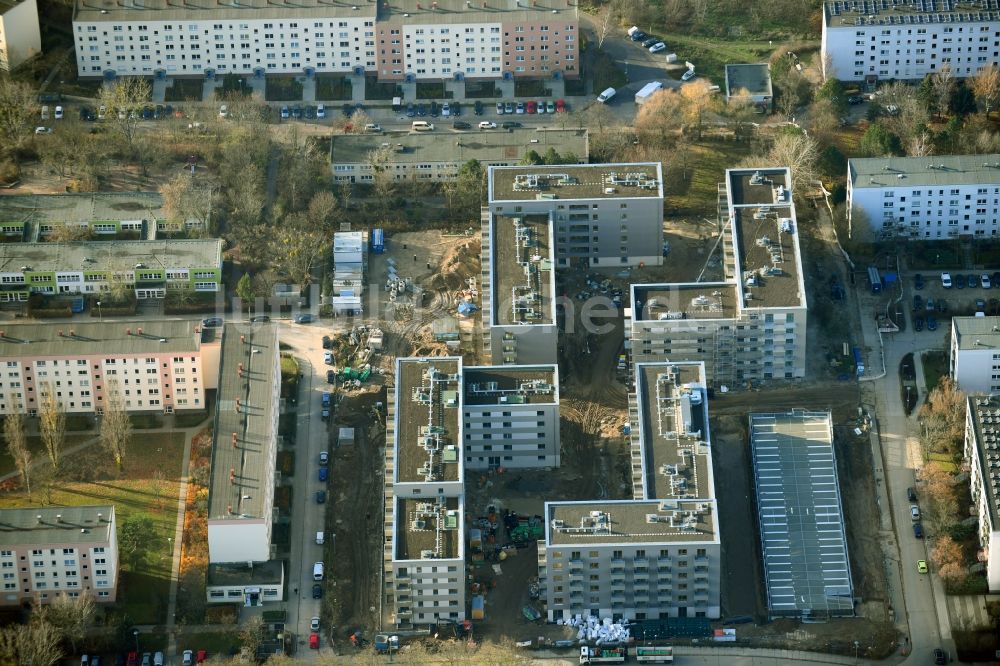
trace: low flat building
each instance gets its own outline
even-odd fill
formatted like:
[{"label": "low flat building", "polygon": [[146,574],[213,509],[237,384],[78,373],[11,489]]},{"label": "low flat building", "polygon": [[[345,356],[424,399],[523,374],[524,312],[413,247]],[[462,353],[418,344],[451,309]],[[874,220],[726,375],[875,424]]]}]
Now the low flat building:
[{"label": "low flat building", "polygon": [[749,429],[764,569],[767,607],[770,618],[791,617],[820,620],[832,617],[854,616],[853,586],[838,479],[831,413],[797,410],[789,413],[750,413]]},{"label": "low flat building", "polygon": [[540,366],[492,366],[466,367],[463,372],[464,400],[464,445],[465,465],[467,469],[528,468],[555,468],[560,464],[558,365]]},{"label": "low flat building", "polygon": [[518,166],[529,152],[533,151],[543,158],[550,149],[556,152],[562,160],[574,164],[585,164],[588,159],[588,131],[584,129],[515,128],[508,130],[494,130],[448,134],[443,137],[439,133],[398,131],[379,134],[353,134],[333,135],[331,143],[331,164],[335,182],[372,183],[376,167],[387,169],[394,181],[406,182],[413,181],[446,182],[455,180],[462,166],[473,159],[483,166]]},{"label": "low flat building", "polygon": [[246,607],[255,607],[267,602],[284,601],[285,572],[283,559],[258,563],[220,564],[208,564],[206,586],[207,602],[237,604]]},{"label": "low flat building", "polygon": [[64,594],[72,598],[87,594],[97,602],[108,603],[116,601],[119,568],[116,513],[113,505],[63,507],[32,507],[0,510],[0,571],[2,575],[3,592],[0,596],[0,606],[17,606],[30,603],[49,603],[56,597]]},{"label": "low flat building", "polygon": [[973,395],[968,398],[965,433],[964,458],[969,466],[970,489],[975,515],[978,520],[977,531],[978,540],[981,548],[980,561],[985,562],[989,592],[1000,592],[1000,395]]},{"label": "low flat building", "polygon": [[218,376],[219,346],[214,329],[203,329],[196,320],[147,320],[133,323],[113,322],[9,323],[0,330],[0,361],[6,361],[6,375],[0,382],[0,414],[21,413],[36,416],[44,395],[53,390],[62,411],[73,414],[102,414],[112,391],[119,392],[126,411],[171,413],[179,411],[206,409],[206,391],[217,388]]},{"label": "low flat building", "polygon": [[46,242],[33,243],[25,242],[0,243],[0,302],[26,301],[30,292],[47,295],[76,294],[99,295],[118,284],[125,284],[132,288],[138,299],[164,299],[168,290],[188,290],[196,292],[216,292],[221,289],[222,251],[223,241],[218,239],[180,239],[182,240]]},{"label": "low flat building", "polygon": [[386,424],[387,429],[384,510],[385,545],[383,555],[384,607],[386,613],[382,623],[402,629],[433,625],[440,621],[464,621],[466,588],[464,554],[464,458],[462,454],[462,360],[456,357],[397,358],[395,388],[388,393]]},{"label": "low flat building", "polygon": [[543,214],[552,220],[556,262],[558,266],[579,265],[616,267],[663,264],[663,179],[661,163],[618,163],[611,164],[499,167],[490,167],[488,171],[488,206],[490,215],[512,217]]},{"label": "low flat building", "polygon": [[557,361],[558,328],[556,323],[553,231],[551,216],[547,214],[529,214],[517,215],[483,214],[482,275],[484,349],[489,354],[494,365],[527,365],[553,363]]},{"label": "low flat building", "polygon": [[0,71],[9,72],[31,58],[41,53],[41,39],[37,5],[36,0],[0,0]]},{"label": "low flat building", "polygon": [[949,361],[950,376],[960,390],[968,394],[990,394],[1000,392],[1000,317],[994,316],[985,317],[953,317],[950,338]]},{"label": "low flat building", "polygon": [[272,324],[226,324],[222,330],[222,345],[213,440],[208,508],[208,533],[209,561],[212,565],[271,561],[271,542],[274,511],[274,493],[280,395],[280,362],[277,327]]},{"label": "low flat building", "polygon": [[731,169],[726,172],[726,209],[723,222],[724,281],[702,283],[693,276],[690,282],[631,285],[631,309],[626,311],[626,341],[634,362],[667,361],[704,361],[708,380],[711,386],[737,385],[748,381],[805,377],[807,309],[797,222],[791,190],[791,174],[787,168],[767,169]]},{"label": "low flat building", "polygon": [[635,369],[635,393],[630,396],[630,419],[633,424],[631,451],[634,500],[547,502],[545,507],[546,529],[544,542],[539,541],[539,577],[549,622],[585,615],[622,617],[632,620],[690,617],[719,618],[720,610],[721,544],[713,482],[704,367],[703,363],[659,364],[638,364]]},{"label": "low flat building", "polygon": [[772,110],[773,96],[773,90],[769,63],[739,64],[726,64],[725,69],[726,95],[727,103],[734,97],[748,96],[751,103],[764,113],[768,113]]}]

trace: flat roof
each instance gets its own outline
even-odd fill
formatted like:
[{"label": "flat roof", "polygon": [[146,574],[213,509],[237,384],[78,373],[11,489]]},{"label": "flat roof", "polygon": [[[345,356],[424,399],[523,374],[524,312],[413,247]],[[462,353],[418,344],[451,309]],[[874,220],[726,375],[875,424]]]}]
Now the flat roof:
[{"label": "flat roof", "polygon": [[[347,0],[253,0],[240,0],[236,3],[225,0],[184,0],[181,5],[174,4],[169,0],[76,0],[74,7],[74,21],[85,22],[174,21],[183,20],[215,20],[300,19],[362,18],[374,19],[377,9],[374,4]],[[176,26],[180,31],[184,26]]]},{"label": "flat roof", "polygon": [[[275,324],[226,324],[223,329],[212,459],[212,475],[209,498],[208,518],[218,520],[245,518],[262,518],[273,509],[263,501],[270,490],[263,487],[273,476],[272,442],[278,434],[273,430],[274,413],[279,407],[274,398],[273,390],[278,363],[278,332]],[[233,445],[232,433],[236,434],[236,446]]]},{"label": "flat roof", "polygon": [[108,221],[156,220],[165,218],[162,196],[157,192],[117,192],[111,193],[59,194],[36,194],[0,196],[0,223],[17,222],[21,223],[48,224],[86,223]]},{"label": "flat roof", "polygon": [[110,356],[122,356],[169,352],[189,353],[198,351],[208,330],[198,332],[199,322],[194,320],[164,320],[133,322],[111,322],[79,321],[51,323],[19,323],[5,322],[0,330],[0,358],[47,357],[98,354]]},{"label": "flat roof", "polygon": [[476,160],[486,165],[496,162],[507,163],[521,161],[531,149],[543,156],[550,147],[562,156],[573,154],[586,163],[588,156],[588,129],[549,129],[517,128],[508,130],[496,130],[447,134],[403,131],[378,134],[348,134],[334,135],[332,141],[331,160],[333,164],[368,164],[371,151],[386,147],[393,149],[389,161],[395,163],[447,162],[461,165],[470,160]]},{"label": "flat roof", "polygon": [[775,614],[800,614],[807,611],[840,615],[853,614],[853,589],[833,442],[832,417],[830,412],[796,410],[788,413],[750,413],[750,438],[765,575],[768,609]]},{"label": "flat roof", "polygon": [[466,367],[463,371],[464,395],[464,405],[533,404],[558,404],[558,388],[557,365],[541,365],[539,366],[490,366]]},{"label": "flat roof", "polygon": [[464,0],[440,0],[415,3],[407,0],[383,0],[379,5],[379,20],[392,21],[413,25],[467,23],[487,22],[492,23],[548,20],[557,21],[571,21],[575,23],[577,16],[577,6],[570,6],[563,0],[535,0],[531,3],[514,0],[488,0],[484,2],[468,2]]},{"label": "flat roof", "polygon": [[251,567],[241,563],[208,563],[206,583],[209,587],[216,586],[236,586],[254,584],[280,584],[284,578],[284,562],[280,560],[271,560],[264,562],[254,562]]},{"label": "flat roof", "polygon": [[740,89],[746,89],[751,96],[773,96],[769,64],[765,63],[729,64],[725,65],[725,73],[727,89],[727,96],[735,95]]},{"label": "flat roof", "polygon": [[547,546],[573,546],[652,543],[698,542],[718,543],[718,535],[714,516],[717,509],[715,500],[671,500],[645,501],[623,500],[555,502],[545,502]]},{"label": "flat roof", "polygon": [[986,184],[994,185],[1000,183],[1000,154],[982,154],[978,155],[935,155],[924,157],[853,158],[848,161],[849,178],[854,189],[898,187],[973,185]]},{"label": "flat roof", "polygon": [[[397,518],[395,560],[405,560],[454,559],[459,556],[460,539],[464,533],[463,520],[459,498],[455,497],[421,499],[417,498],[397,498]],[[398,529],[401,524],[404,528]]]},{"label": "flat roof", "polygon": [[1000,6],[997,0],[962,0],[964,7],[957,11],[958,0],[833,0],[825,3],[824,8],[827,24],[832,27],[854,27],[866,25],[896,25],[901,26],[939,23],[979,22],[1000,20],[1000,12],[989,10],[997,10]]},{"label": "flat roof", "polygon": [[436,357],[432,358],[397,358],[395,450],[395,482],[414,482],[459,481],[463,446],[460,429],[461,385],[461,360],[456,357]]},{"label": "flat roof", "polygon": [[706,381],[704,363],[692,363],[641,363],[636,365],[636,392],[639,415],[639,438],[642,448],[643,485],[646,499],[714,499],[714,488],[708,425]]},{"label": "flat roof", "polygon": [[643,163],[624,163],[577,165],[490,167],[488,174],[489,202],[528,201],[553,199],[564,200],[592,199],[645,198],[663,198],[662,165],[658,162]]},{"label": "flat roof", "polygon": [[30,545],[106,543],[110,541],[112,524],[115,520],[115,509],[113,505],[92,505],[88,506],[32,507],[5,509],[0,510],[0,546],[26,546]]},{"label": "flat roof", "polygon": [[0,0],[0,15],[4,14],[9,10],[18,5],[23,4],[23,2],[16,0]]},{"label": "flat roof", "polygon": [[516,217],[494,214],[491,218],[490,261],[492,274],[490,306],[493,310],[493,325],[550,325],[555,323],[553,256],[552,225],[548,214],[529,214]]},{"label": "flat roof", "polygon": [[56,243],[0,243],[0,272],[11,273],[21,273],[24,266],[31,272],[107,271],[132,272],[139,263],[150,269],[185,268],[221,268],[223,240],[219,239],[170,239],[164,240],[124,241],[91,241]]},{"label": "flat roof", "polygon": [[959,350],[973,350],[1000,349],[1000,317],[996,316],[977,317],[973,316],[967,316],[961,317],[957,316],[952,318],[953,334],[954,340]]},{"label": "flat roof", "polygon": [[733,318],[737,315],[739,294],[736,286],[732,283],[720,282],[708,282],[704,283],[688,283],[632,284],[633,317],[638,321],[656,321],[686,319],[696,320]]},{"label": "flat roof", "polygon": [[770,168],[731,169],[726,172],[728,207],[738,275],[742,288],[739,292],[744,308],[797,307],[805,305],[804,283],[802,278],[798,230],[791,189],[791,176],[788,168]]},{"label": "flat roof", "polygon": [[994,531],[1000,526],[1000,395],[987,396],[977,395],[968,397],[968,410],[971,415],[975,434],[976,453],[979,459],[979,464],[983,477],[983,488]]}]

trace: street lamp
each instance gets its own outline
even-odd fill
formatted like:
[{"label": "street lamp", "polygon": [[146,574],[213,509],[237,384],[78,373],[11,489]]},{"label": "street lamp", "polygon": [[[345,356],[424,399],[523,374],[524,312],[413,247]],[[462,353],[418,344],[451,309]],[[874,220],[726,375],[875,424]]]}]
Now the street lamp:
[{"label": "street lamp", "polygon": [[137,629],[133,629],[133,635],[135,640],[136,652],[138,655],[139,651],[139,640],[138,642],[139,630]]},{"label": "street lamp", "polygon": [[102,305],[100,300],[99,299],[96,303],[99,313],[99,318],[100,322],[103,322],[103,318],[101,306]]}]

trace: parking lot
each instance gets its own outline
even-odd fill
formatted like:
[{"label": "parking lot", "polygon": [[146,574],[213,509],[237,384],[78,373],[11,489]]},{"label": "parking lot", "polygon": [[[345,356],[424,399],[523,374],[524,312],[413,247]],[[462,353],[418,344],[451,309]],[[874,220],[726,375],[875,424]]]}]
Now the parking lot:
[{"label": "parking lot", "polygon": [[916,332],[926,329],[932,331],[952,316],[972,316],[979,312],[989,316],[1000,314],[1000,272],[983,271],[921,273],[917,272],[906,273],[902,276],[905,310],[909,312],[910,322]]}]

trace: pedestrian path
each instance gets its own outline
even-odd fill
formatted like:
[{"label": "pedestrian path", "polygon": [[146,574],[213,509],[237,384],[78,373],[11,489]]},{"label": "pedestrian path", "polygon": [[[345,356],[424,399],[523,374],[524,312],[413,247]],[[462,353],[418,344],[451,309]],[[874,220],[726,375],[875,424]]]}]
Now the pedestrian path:
[{"label": "pedestrian path", "polygon": [[946,597],[948,612],[953,628],[961,630],[975,630],[992,626],[992,621],[986,609],[987,600],[991,597],[995,600],[1000,600],[1000,595],[952,595]]}]

